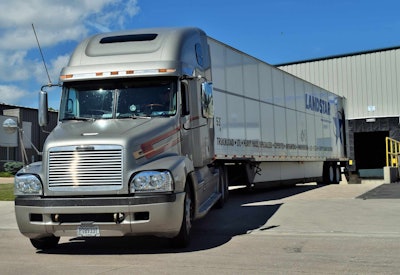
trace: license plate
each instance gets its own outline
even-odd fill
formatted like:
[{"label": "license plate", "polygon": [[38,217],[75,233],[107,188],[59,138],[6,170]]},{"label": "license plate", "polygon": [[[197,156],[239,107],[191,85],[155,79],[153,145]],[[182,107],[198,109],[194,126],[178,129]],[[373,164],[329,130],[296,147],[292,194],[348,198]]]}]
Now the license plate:
[{"label": "license plate", "polygon": [[100,235],[100,231],[98,226],[90,225],[79,225],[77,229],[77,236],[80,237],[99,237]]}]

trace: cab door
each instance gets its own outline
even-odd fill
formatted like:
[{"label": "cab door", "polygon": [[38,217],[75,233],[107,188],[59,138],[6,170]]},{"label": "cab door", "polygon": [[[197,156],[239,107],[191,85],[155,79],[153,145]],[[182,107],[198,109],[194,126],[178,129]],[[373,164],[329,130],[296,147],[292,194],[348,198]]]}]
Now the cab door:
[{"label": "cab door", "polygon": [[218,181],[215,180],[218,176],[213,168],[206,166],[211,163],[214,155],[214,138],[213,115],[213,107],[212,88],[211,83],[201,82],[197,79],[191,79],[189,80],[182,80],[181,85],[181,101],[182,105],[181,118],[181,132],[182,154],[191,159],[195,168],[198,183],[197,188],[200,204],[205,201],[215,192]]}]

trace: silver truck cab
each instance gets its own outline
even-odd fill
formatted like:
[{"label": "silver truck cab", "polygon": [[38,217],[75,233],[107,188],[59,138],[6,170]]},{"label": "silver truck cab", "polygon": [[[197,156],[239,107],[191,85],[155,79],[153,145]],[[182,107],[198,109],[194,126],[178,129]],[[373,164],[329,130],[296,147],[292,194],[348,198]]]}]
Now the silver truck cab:
[{"label": "silver truck cab", "polygon": [[[224,169],[213,162],[214,145],[213,103],[211,81],[211,64],[206,34],[198,28],[165,28],[128,31],[95,35],[79,44],[72,55],[68,65],[61,72],[62,91],[58,125],[49,136],[44,145],[42,161],[30,165],[19,171],[15,178],[15,210],[17,222],[21,233],[30,239],[35,248],[44,249],[56,246],[61,236],[95,237],[104,236],[152,235],[171,238],[176,246],[188,246],[192,221],[203,216],[215,205],[222,207],[227,197],[228,184]],[[46,125],[47,97],[46,91],[41,91],[40,102],[40,125]]]}]

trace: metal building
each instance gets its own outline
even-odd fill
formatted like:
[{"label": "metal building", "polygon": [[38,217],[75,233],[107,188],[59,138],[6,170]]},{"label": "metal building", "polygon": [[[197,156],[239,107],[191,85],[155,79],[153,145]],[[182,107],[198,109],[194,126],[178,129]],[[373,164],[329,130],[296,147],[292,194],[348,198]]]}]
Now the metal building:
[{"label": "metal building", "polygon": [[[41,160],[41,156],[36,152],[35,148],[39,151],[41,151],[45,140],[47,137],[49,132],[56,126],[57,122],[58,113],[53,111],[49,111],[49,124],[45,129],[41,129],[38,124],[38,110],[36,109],[4,104],[0,103],[0,170],[2,172],[4,163],[12,161],[18,161],[28,163]],[[2,126],[4,121],[9,118],[13,119],[17,123],[19,131],[13,134],[6,133]],[[26,154],[23,153],[23,148],[26,148]]]},{"label": "metal building", "polygon": [[386,151],[385,136],[400,140],[400,81],[399,77],[400,71],[400,47],[396,47],[324,58],[277,65],[277,67],[346,98],[347,104],[346,124],[347,128],[347,154],[354,162],[349,170],[358,172],[362,176],[383,176],[382,168],[386,165]]}]

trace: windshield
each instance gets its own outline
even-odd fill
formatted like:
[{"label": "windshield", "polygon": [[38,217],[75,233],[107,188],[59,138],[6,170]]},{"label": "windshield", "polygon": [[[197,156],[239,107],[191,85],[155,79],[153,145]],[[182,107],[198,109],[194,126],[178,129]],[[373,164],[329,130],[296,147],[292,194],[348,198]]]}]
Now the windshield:
[{"label": "windshield", "polygon": [[176,114],[177,99],[176,98],[176,78],[147,78],[145,79],[125,79],[94,81],[85,81],[64,83],[60,111],[60,120],[86,120],[101,119],[124,118],[150,117],[161,116],[172,116]]}]

